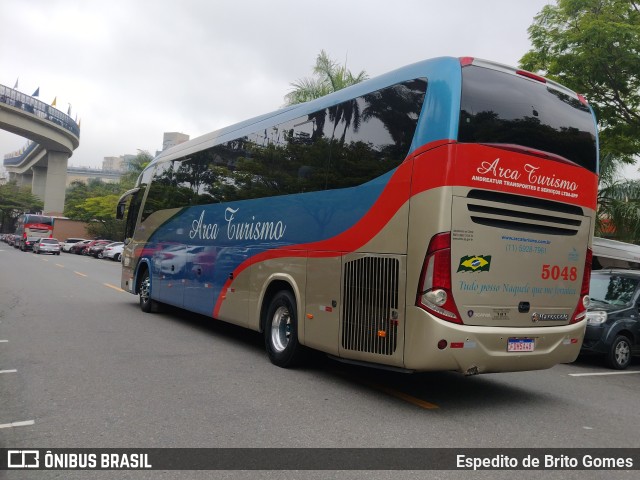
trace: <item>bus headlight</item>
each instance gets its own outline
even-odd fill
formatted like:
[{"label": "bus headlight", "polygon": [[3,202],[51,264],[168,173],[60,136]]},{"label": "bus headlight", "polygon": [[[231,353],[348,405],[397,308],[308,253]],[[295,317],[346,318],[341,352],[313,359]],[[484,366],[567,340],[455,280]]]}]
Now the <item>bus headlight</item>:
[{"label": "bus headlight", "polygon": [[586,315],[588,325],[600,325],[607,321],[607,312],[603,311],[589,311]]}]

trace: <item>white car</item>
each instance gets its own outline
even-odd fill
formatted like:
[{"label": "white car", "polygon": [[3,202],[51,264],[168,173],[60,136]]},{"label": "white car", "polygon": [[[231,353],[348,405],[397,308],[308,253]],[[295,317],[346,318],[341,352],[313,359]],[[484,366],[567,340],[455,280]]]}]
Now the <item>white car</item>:
[{"label": "white car", "polygon": [[60,244],[58,240],[54,238],[39,238],[33,245],[32,251],[37,254],[46,253],[50,253],[56,255],[60,255]]},{"label": "white car", "polygon": [[62,251],[67,252],[69,252],[70,249],[74,244],[84,240],[85,239],[79,238],[68,238],[61,244]]},{"label": "white car", "polygon": [[120,261],[124,246],[124,242],[115,242],[106,246],[102,252],[103,258],[109,258],[115,261]]}]

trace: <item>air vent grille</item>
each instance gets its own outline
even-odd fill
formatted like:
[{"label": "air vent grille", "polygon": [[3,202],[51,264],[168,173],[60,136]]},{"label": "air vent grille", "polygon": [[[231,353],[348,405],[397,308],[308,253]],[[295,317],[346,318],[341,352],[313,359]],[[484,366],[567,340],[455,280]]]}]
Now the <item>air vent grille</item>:
[{"label": "air vent grille", "polygon": [[344,349],[387,355],[391,355],[395,352],[397,344],[398,322],[398,290],[399,262],[398,258],[368,256],[345,263],[342,339],[342,345]]}]

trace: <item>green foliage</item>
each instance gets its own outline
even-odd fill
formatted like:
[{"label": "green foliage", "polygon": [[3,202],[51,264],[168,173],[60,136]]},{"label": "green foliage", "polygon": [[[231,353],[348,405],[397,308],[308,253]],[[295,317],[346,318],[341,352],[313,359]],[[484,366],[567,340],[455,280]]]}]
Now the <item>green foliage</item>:
[{"label": "green foliage", "polygon": [[19,187],[14,181],[0,186],[0,231],[3,233],[13,233],[15,230],[16,222],[20,214],[32,212],[40,212],[43,208],[43,202],[31,193],[29,187]]},{"label": "green foliage", "polygon": [[140,150],[134,159],[129,165],[129,170],[120,178],[120,185],[124,192],[134,187],[138,177],[145,167],[151,162],[153,158],[149,152]]},{"label": "green foliage", "polygon": [[285,96],[286,105],[292,105],[309,101],[358,83],[368,78],[366,72],[362,71],[356,75],[346,68],[346,65],[340,65],[329,57],[323,49],[317,57],[313,72],[314,76],[301,79],[291,84],[293,90]]},{"label": "green foliage", "polygon": [[640,12],[637,1],[630,0],[558,0],[556,5],[546,5],[536,17],[528,32],[533,48],[521,58],[521,66],[527,70],[538,71],[585,95],[595,110],[601,132],[601,152],[605,155],[613,155],[616,162],[631,163],[640,152]]},{"label": "green foliage", "polygon": [[122,220],[116,220],[115,216],[117,203],[122,193],[132,188],[142,170],[148,165],[152,158],[148,152],[140,151],[129,167],[129,171],[124,174],[119,183],[108,183],[98,180],[90,180],[87,184],[77,181],[72,183],[67,190],[64,215],[72,219],[88,223],[87,229],[92,236],[117,240],[124,238],[124,225]]}]

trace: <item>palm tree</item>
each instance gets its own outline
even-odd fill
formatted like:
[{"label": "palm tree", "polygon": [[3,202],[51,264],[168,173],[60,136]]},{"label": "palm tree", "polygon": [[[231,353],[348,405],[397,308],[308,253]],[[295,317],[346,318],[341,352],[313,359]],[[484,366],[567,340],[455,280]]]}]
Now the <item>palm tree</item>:
[{"label": "palm tree", "polygon": [[640,243],[640,180],[620,179],[619,172],[620,163],[610,154],[606,154],[601,157],[600,172],[600,180],[598,192],[598,210],[595,228],[595,235],[609,237],[621,241],[633,243]]},{"label": "palm tree", "polygon": [[315,65],[313,69],[314,76],[301,79],[291,84],[294,89],[285,96],[286,105],[292,105],[309,101],[358,83],[369,78],[366,72],[362,71],[355,75],[345,65],[341,65],[330,58],[323,49],[317,57]]}]

